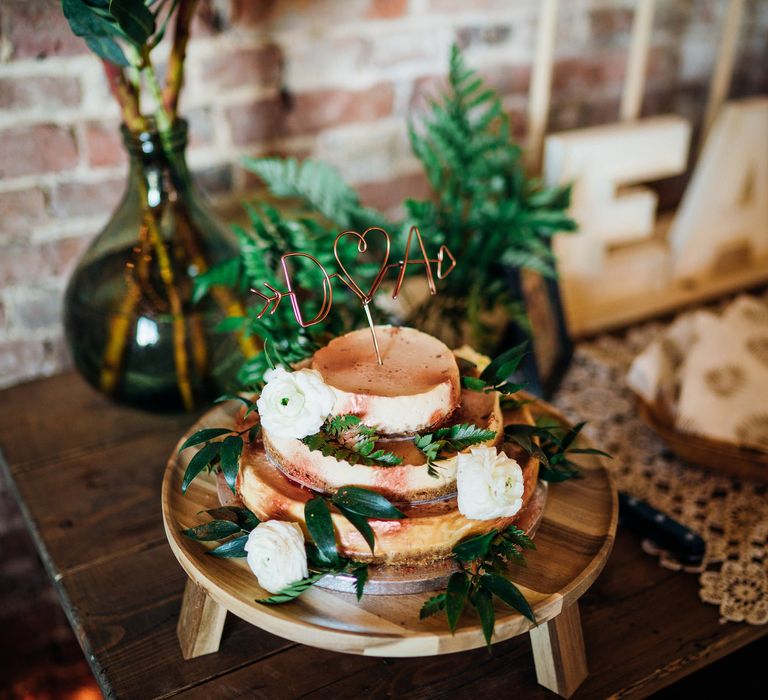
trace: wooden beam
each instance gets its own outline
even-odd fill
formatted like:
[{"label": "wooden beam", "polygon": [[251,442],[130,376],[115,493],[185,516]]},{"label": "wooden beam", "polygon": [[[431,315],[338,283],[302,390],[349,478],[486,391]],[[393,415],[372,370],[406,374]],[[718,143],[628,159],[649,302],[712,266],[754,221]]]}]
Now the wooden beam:
[{"label": "wooden beam", "polygon": [[743,12],[743,0],[730,0],[725,17],[717,57],[710,88],[703,124],[703,137],[700,144],[704,143],[722,104],[727,96],[730,87],[740,24]]},{"label": "wooden beam", "polygon": [[526,149],[526,164],[532,173],[538,173],[541,167],[542,147],[547,125],[551,93],[551,83],[554,58],[554,47],[558,9],[558,0],[542,0],[538,26],[538,33],[529,92],[528,117],[528,133]]},{"label": "wooden beam", "polygon": [[639,0],[634,17],[627,66],[627,70],[620,109],[620,119],[625,120],[636,120],[640,113],[645,84],[647,61],[655,7],[655,0]]}]

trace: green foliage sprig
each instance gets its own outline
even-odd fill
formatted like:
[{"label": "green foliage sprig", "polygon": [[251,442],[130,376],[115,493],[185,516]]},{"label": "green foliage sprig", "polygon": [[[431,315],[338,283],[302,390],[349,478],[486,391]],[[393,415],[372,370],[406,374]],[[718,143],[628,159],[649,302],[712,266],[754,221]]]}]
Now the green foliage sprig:
[{"label": "green foliage sprig", "polygon": [[290,585],[276,594],[256,602],[268,604],[278,604],[291,601],[303,593],[327,574],[350,574],[354,577],[357,599],[362,597],[368,576],[368,565],[341,556],[338,551],[335,529],[331,513],[331,505],[336,507],[362,535],[373,552],[374,548],[374,534],[367,518],[386,519],[398,519],[407,517],[383,496],[377,493],[360,487],[347,486],[341,488],[330,498],[318,495],[308,501],[305,505],[305,524],[314,544],[307,547],[308,561],[311,572],[309,576]]},{"label": "green foliage sprig", "polygon": [[363,424],[360,418],[352,414],[345,414],[340,416],[334,416],[327,419],[319,432],[301,439],[303,443],[308,446],[310,450],[319,451],[325,456],[331,456],[349,463],[384,467],[395,466],[402,463],[402,459],[393,453],[380,449],[375,449],[375,444],[379,437],[373,429]]},{"label": "green foliage sprig", "polygon": [[485,640],[490,646],[495,624],[494,597],[498,598],[536,624],[536,618],[525,597],[509,578],[508,563],[525,565],[523,550],[536,548],[532,540],[521,530],[513,525],[502,530],[494,529],[484,534],[465,539],[453,548],[453,558],[461,569],[450,576],[446,591],[430,598],[422,605],[420,619],[445,611],[450,629],[454,633],[462,612],[468,603],[479,615]]},{"label": "green foliage sprig", "polygon": [[439,477],[439,466],[436,461],[446,452],[459,452],[471,446],[491,440],[496,436],[496,432],[492,430],[482,429],[468,423],[464,423],[438,429],[431,433],[417,436],[414,440],[414,445],[427,457],[427,466],[429,475],[435,478]]},{"label": "green foliage sprig", "polygon": [[245,508],[232,506],[223,506],[200,512],[208,514],[212,518],[210,522],[183,530],[182,534],[196,541],[224,541],[221,545],[206,553],[213,556],[229,558],[241,558],[246,556],[245,547],[249,534],[261,521],[249,510]]},{"label": "green foliage sprig", "polygon": [[465,375],[461,377],[462,385],[466,388],[476,391],[482,391],[486,392],[497,391],[504,395],[510,395],[519,391],[524,388],[524,384],[510,382],[509,378],[518,370],[521,363],[528,351],[528,342],[526,341],[505,351],[491,361],[487,367],[480,373],[479,377]]},{"label": "green foliage sprig", "polygon": [[522,448],[527,454],[540,460],[539,479],[550,482],[560,482],[580,477],[579,465],[571,460],[570,456],[576,454],[589,454],[612,458],[609,454],[598,449],[576,447],[575,442],[587,422],[581,422],[566,430],[561,424],[545,425],[512,424],[505,426],[504,437]]},{"label": "green foliage sprig", "polygon": [[[190,484],[204,469],[210,472],[216,468],[220,468],[230,489],[234,494],[240,459],[244,446],[244,435],[250,443],[260,438],[261,427],[259,423],[239,431],[231,428],[203,428],[190,435],[179,448],[179,453],[192,446],[203,445],[190,460],[183,477],[181,487],[182,493],[186,493]],[[229,400],[234,397],[247,405],[246,416],[256,409],[255,402],[242,396],[227,395],[216,400]]]}]

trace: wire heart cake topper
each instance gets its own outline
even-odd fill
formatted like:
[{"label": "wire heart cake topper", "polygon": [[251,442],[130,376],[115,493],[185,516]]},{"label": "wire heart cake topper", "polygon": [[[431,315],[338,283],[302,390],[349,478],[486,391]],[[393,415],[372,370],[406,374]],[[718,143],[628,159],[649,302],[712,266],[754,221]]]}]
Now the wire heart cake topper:
[{"label": "wire heart cake topper", "polygon": [[[393,299],[398,298],[408,265],[423,265],[431,295],[436,295],[435,275],[439,281],[446,278],[456,266],[456,259],[446,245],[441,245],[435,258],[429,257],[417,226],[412,226],[407,239],[404,258],[395,263],[389,263],[391,244],[389,234],[382,228],[372,227],[361,233],[350,230],[339,233],[334,241],[333,248],[334,256],[340,270],[329,275],[324,266],[311,254],[303,252],[288,252],[281,257],[281,263],[288,291],[281,292],[267,283],[263,285],[271,292],[269,296],[256,289],[250,289],[263,300],[264,304],[257,317],[262,318],[266,313],[273,314],[284,297],[289,297],[295,319],[300,326],[305,328],[321,322],[326,318],[332,307],[333,299],[332,279],[337,278],[358,297],[365,312],[371,331],[378,364],[383,365],[369,305],[388,272],[395,267],[399,270],[392,294]],[[357,242],[357,253],[365,253],[368,249],[368,234],[384,237],[385,251],[377,274],[368,290],[364,292],[342,262],[339,255],[339,243],[348,237]],[[293,257],[305,258],[314,263],[322,273],[323,300],[315,317],[306,322],[303,318],[287,260]],[[414,235],[418,242],[420,256],[413,258],[409,256]],[[432,269],[432,264],[436,264],[435,274]]]}]

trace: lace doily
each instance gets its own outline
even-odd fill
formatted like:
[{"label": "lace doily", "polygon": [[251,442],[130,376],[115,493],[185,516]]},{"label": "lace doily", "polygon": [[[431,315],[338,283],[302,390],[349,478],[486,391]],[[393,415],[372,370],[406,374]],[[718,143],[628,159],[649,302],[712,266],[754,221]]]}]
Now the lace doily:
[{"label": "lace doily", "polygon": [[[692,571],[699,573],[700,595],[703,602],[718,605],[723,620],[744,621],[753,624],[765,624],[768,620],[768,502],[765,485],[722,477],[691,466],[679,460],[638,416],[634,398],[624,381],[632,359],[661,333],[665,325],[659,322],[651,322],[629,330],[623,337],[607,335],[577,345],[572,364],[552,402],[572,421],[589,420],[586,431],[598,446],[614,456],[608,462],[614,469],[619,488],[669,514],[702,536],[707,544],[707,552],[701,567]],[[667,568],[680,569],[680,564],[664,553],[648,549]]]}]

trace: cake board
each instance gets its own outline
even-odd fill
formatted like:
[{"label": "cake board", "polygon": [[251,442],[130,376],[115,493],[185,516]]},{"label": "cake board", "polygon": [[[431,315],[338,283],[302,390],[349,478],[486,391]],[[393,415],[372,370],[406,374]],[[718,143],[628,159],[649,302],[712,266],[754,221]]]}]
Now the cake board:
[{"label": "cake board", "polygon": [[[290,603],[272,606],[254,602],[265,595],[244,560],[210,557],[204,546],[181,535],[181,530],[200,523],[200,511],[219,506],[215,476],[203,473],[192,482],[185,496],[179,490],[187,460],[175,450],[166,468],[162,489],[162,508],[165,531],[172,550],[188,577],[177,629],[183,656],[187,659],[218,651],[227,611],[271,633],[299,643],[340,652],[387,657],[427,656],[462,651],[485,646],[479,619],[470,609],[463,613],[453,635],[442,615],[419,620],[419,611],[424,601],[435,594],[366,595],[358,602],[353,594],[314,587]],[[514,581],[529,602],[538,622],[537,626],[501,603],[497,604],[494,643],[525,633],[530,635],[538,683],[564,697],[569,697],[588,674],[577,601],[600,574],[613,545],[618,517],[617,493],[613,478],[599,457],[582,455],[582,478],[549,486],[546,504],[535,538],[537,549],[526,553],[527,567],[514,567]],[[189,430],[188,435],[202,427],[225,426],[231,418],[226,405],[213,409]],[[534,414],[550,414],[565,423],[555,410],[540,401],[530,405]]]}]

